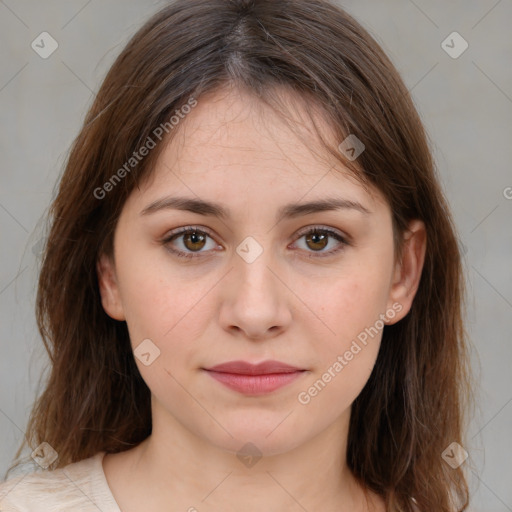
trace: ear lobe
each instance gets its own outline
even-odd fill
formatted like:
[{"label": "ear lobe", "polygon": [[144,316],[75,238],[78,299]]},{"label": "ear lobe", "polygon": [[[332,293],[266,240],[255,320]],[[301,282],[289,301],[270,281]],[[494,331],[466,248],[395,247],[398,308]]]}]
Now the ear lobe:
[{"label": "ear lobe", "polygon": [[385,323],[389,324],[393,324],[405,317],[410,310],[415,295],[419,286],[425,258],[427,239],[425,226],[423,222],[419,220],[414,220],[409,223],[408,228],[404,235],[402,253],[402,259],[396,263],[395,268],[392,285],[389,298],[388,307],[392,307],[392,304],[399,303],[402,307],[399,312],[392,320]]},{"label": "ear lobe", "polygon": [[99,287],[103,309],[112,318],[116,320],[125,320],[124,312],[122,307],[114,264],[110,257],[102,253],[97,262],[96,267]]}]

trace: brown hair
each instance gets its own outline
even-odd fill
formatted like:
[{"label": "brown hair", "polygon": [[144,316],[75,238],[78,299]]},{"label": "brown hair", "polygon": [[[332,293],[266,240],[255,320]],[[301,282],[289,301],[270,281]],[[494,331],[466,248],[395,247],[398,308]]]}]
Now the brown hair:
[{"label": "brown hair", "polygon": [[126,325],[109,317],[101,306],[95,263],[102,252],[112,254],[113,233],[120,212],[131,190],[149,176],[162,147],[160,142],[100,199],[98,192],[153,133],[187,102],[228,84],[246,88],[266,102],[275,102],[279,85],[320,106],[340,142],[349,134],[356,134],[366,148],[354,164],[331,144],[325,147],[362,181],[381,190],[392,210],[395,238],[399,243],[409,220],[420,219],[426,224],[428,245],[420,284],[409,315],[384,329],[381,346],[372,375],[353,404],[348,439],[347,464],[362,484],[385,498],[387,510],[414,511],[464,511],[470,495],[462,467],[452,469],[440,455],[453,440],[463,444],[465,413],[471,404],[471,379],[463,318],[463,280],[461,260],[453,222],[437,177],[424,129],[409,94],[396,69],[367,31],[339,7],[322,0],[177,0],[157,13],[134,35],[110,69],[73,144],[58,192],[50,210],[51,228],[44,253],[37,297],[37,323],[51,362],[47,385],[34,405],[23,446],[47,442],[59,453],[53,469],[94,455],[97,451],[118,452],[131,448],[151,434],[150,393],[135,364]]}]

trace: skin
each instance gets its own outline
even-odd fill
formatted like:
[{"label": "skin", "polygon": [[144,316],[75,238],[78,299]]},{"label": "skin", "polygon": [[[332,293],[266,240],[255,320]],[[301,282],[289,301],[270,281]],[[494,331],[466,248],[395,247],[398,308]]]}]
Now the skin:
[{"label": "skin", "polygon": [[[97,265],[103,308],[113,319],[126,320],[133,348],[149,338],[161,353],[148,367],[135,358],[140,372],[151,391],[153,434],[136,448],[104,457],[104,473],[122,512],[175,510],[222,511],[384,511],[383,501],[370,492],[367,499],[345,463],[351,405],[371,375],[377,356],[382,332],[376,334],[308,404],[299,403],[298,394],[309,389],[346,352],[356,337],[395,305],[395,316],[384,323],[396,323],[408,313],[419,283],[427,243],[423,222],[412,221],[405,236],[402,262],[394,255],[391,211],[378,190],[365,191],[340,163],[323,153],[298,101],[294,102],[290,92],[281,95],[291,105],[296,127],[305,138],[299,138],[274,111],[246,92],[230,88],[201,98],[160,156],[151,178],[134,190],[124,206],[115,231],[113,259],[102,254]],[[257,363],[271,358],[308,370],[292,383],[265,396],[246,396],[223,386],[200,368],[239,359]],[[167,208],[144,215],[140,213],[155,201],[172,194],[219,202],[233,215],[225,219]],[[276,223],[276,212],[282,205],[329,197],[340,197],[361,203],[370,213],[347,209],[317,212]],[[332,228],[351,241],[338,252],[324,258],[320,256],[341,246],[333,236],[323,245],[297,233],[305,227]],[[182,235],[165,244],[160,241],[175,228],[193,226],[210,231],[202,244]],[[264,251],[248,264],[235,250],[247,236],[253,237]],[[251,468],[240,462],[237,453],[248,441],[263,455]],[[168,247],[183,251],[200,255],[190,261],[171,254]],[[319,117],[317,121],[327,134],[328,128]]]}]

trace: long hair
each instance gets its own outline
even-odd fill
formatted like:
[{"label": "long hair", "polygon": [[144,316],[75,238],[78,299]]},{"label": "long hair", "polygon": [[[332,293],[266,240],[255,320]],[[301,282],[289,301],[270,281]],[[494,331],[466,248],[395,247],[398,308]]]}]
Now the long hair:
[{"label": "long hair", "polygon": [[[168,121],[178,111],[225,85],[243,87],[269,104],[277,105],[278,87],[297,94],[307,107],[318,106],[340,141],[352,133],[366,145],[356,163],[323,138],[325,149],[346,166],[361,183],[372,185],[383,193],[391,209],[396,247],[399,255],[401,237],[410,219],[420,219],[425,223],[428,243],[421,280],[409,314],[396,324],[385,327],[375,367],[363,390],[353,403],[348,438],[347,464],[364,486],[385,498],[387,510],[452,512],[466,510],[470,496],[462,466],[454,469],[443,460],[442,453],[454,441],[464,444],[466,414],[471,398],[471,374],[463,320],[464,278],[454,224],[441,187],[426,134],[408,91],[393,64],[369,33],[340,7],[323,0],[177,0],[154,15],[135,34],[111,66],[73,144],[49,216],[50,229],[41,265],[36,304],[37,324],[49,357],[49,374],[43,390],[34,405],[20,453],[26,443],[33,449],[45,440],[59,453],[51,470],[89,457],[103,450],[111,454],[132,448],[151,434],[150,393],[135,364],[126,324],[110,318],[102,308],[95,265],[100,253],[112,254],[114,229],[121,210],[131,191],[150,175],[163,145],[158,134],[164,129],[168,139],[181,129]],[[149,137],[156,144],[143,159],[130,160]]]}]

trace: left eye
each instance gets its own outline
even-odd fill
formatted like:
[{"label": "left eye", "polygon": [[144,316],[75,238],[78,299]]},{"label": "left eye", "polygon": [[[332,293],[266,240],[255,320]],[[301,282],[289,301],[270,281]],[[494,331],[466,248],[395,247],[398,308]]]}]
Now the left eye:
[{"label": "left eye", "polygon": [[[348,243],[344,236],[334,230],[327,228],[315,227],[303,233],[299,236],[299,240],[305,237],[305,242],[307,247],[313,250],[313,252],[320,253],[317,257],[329,256],[343,249]],[[329,243],[329,239],[335,238],[339,242],[336,248],[326,251],[322,251]],[[318,255],[309,255],[309,257],[315,257]]]},{"label": "left eye", "polygon": [[[212,241],[212,249],[217,247],[211,235],[202,229],[194,227],[187,227],[169,234],[162,242],[167,248],[172,253],[179,257],[188,258],[200,257],[202,252],[209,252],[201,250],[206,246],[206,242],[209,237]],[[298,235],[300,239],[305,238],[306,247],[312,250],[307,252],[314,252],[308,257],[320,257],[329,256],[343,249],[348,243],[344,236],[332,229],[319,227],[314,227]],[[337,247],[328,251],[324,251],[332,237],[339,242]],[[175,240],[180,240],[183,249],[176,249],[171,246]]]}]

